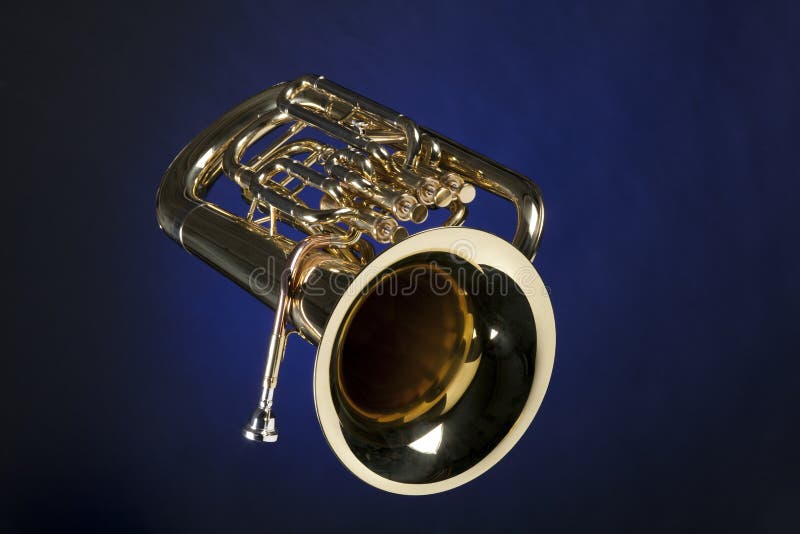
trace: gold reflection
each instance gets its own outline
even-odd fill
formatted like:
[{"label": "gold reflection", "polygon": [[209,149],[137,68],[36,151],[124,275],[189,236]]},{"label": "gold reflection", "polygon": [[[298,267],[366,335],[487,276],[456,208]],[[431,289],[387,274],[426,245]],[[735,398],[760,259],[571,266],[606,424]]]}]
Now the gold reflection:
[{"label": "gold reflection", "polygon": [[384,276],[360,302],[343,332],[337,371],[342,396],[352,412],[365,419],[379,423],[410,422],[439,404],[444,413],[460,399],[476,372],[480,358],[468,357],[476,344],[474,337],[474,318],[469,297],[450,274],[433,265],[422,264],[409,266]]}]

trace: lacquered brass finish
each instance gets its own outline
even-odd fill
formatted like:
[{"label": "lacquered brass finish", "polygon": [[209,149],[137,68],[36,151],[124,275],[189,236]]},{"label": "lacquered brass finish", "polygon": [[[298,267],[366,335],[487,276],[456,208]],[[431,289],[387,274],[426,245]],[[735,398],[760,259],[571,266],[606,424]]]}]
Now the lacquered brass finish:
[{"label": "lacquered brass finish", "polygon": [[427,263],[396,268],[380,278],[353,310],[343,328],[337,368],[337,376],[342,399],[356,416],[367,422],[379,424],[405,424],[424,414],[447,396],[447,402],[454,405],[469,385],[479,362],[479,354],[473,352],[475,325],[471,299],[451,274]]},{"label": "lacquered brass finish", "polygon": [[[508,452],[530,423],[545,393],[552,366],[556,338],[547,291],[530,263],[538,248],[543,222],[543,205],[538,188],[529,180],[419,125],[395,111],[318,76],[306,76],[264,91],[225,114],[187,146],[167,169],[157,196],[158,222],[167,234],[275,310],[259,404],[244,429],[245,436],[256,441],[276,441],[275,395],[279,370],[289,334],[294,333],[319,346],[313,383],[319,421],[332,449],[350,471],[369,484],[395,493],[424,494],[447,490],[478,476]],[[512,243],[466,227],[467,205],[486,191],[511,201],[516,209],[516,230]],[[223,176],[236,185],[245,204],[241,212],[208,201],[208,193]],[[430,211],[449,210],[442,228],[418,232]]]}]

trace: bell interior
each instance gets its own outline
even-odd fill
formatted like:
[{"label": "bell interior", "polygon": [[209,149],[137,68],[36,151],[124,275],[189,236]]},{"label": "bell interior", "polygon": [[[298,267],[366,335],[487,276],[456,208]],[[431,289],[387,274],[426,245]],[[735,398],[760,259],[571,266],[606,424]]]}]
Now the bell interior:
[{"label": "bell interior", "polygon": [[452,253],[426,252],[410,256],[378,274],[352,305],[338,331],[330,366],[331,392],[346,442],[358,460],[375,473],[392,481],[417,484],[435,482],[455,476],[479,462],[504,438],[518,418],[532,389],[536,346],[536,329],[529,301],[511,276],[494,268],[472,263]]}]

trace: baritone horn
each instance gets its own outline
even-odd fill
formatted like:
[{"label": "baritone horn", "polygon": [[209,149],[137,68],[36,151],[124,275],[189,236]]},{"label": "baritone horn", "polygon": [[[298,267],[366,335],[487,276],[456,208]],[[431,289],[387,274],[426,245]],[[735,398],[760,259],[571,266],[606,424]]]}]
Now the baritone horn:
[{"label": "baritone horn", "polygon": [[[275,310],[260,402],[244,428],[245,437],[260,442],[277,441],[275,389],[288,335],[293,333],[318,346],[313,382],[317,416],[330,447],[346,468],[365,482],[385,491],[403,494],[429,494],[448,490],[470,481],[497,463],[523,435],[541,404],[552,371],[555,348],[555,325],[548,293],[532,262],[540,241],[544,217],[541,193],[533,182],[375,102],[319,76],[308,76],[264,90],[222,116],[182,150],[164,174],[157,196],[158,223],[170,237]],[[511,243],[483,231],[465,227],[468,204],[484,193],[507,198],[516,210],[516,230]],[[243,201],[226,208],[208,200],[210,188],[227,180],[236,185]],[[419,231],[430,214],[436,228]]]}]

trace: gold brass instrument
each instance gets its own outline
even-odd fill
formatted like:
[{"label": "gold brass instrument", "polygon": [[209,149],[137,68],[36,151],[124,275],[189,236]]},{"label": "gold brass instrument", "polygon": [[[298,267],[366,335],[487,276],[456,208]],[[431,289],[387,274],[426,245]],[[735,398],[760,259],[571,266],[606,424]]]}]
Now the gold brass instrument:
[{"label": "gold brass instrument", "polygon": [[[295,333],[318,346],[314,372],[315,405],[322,430],[334,453],[352,473],[377,488],[400,494],[428,494],[448,490],[470,481],[498,462],[523,435],[541,404],[552,371],[555,348],[555,322],[546,288],[531,263],[539,245],[544,217],[541,193],[533,182],[375,102],[319,76],[307,76],[267,89],[225,114],[184,148],[167,170],[157,194],[158,223],[169,236],[275,310],[260,401],[243,432],[249,440],[276,442],[275,392],[288,335]],[[465,228],[468,204],[485,192],[506,198],[516,208],[516,230],[512,243],[477,229]],[[236,183],[244,200],[239,214],[208,201],[208,192],[221,177]],[[416,232],[428,216],[443,213],[439,227]]]}]

